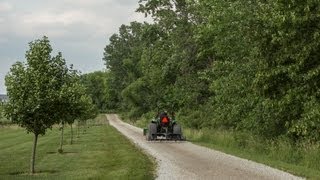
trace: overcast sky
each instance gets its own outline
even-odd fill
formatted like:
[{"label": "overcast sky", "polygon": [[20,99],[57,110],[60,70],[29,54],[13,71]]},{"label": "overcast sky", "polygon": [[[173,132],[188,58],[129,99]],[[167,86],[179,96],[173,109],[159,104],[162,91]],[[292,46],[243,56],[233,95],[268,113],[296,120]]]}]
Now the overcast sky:
[{"label": "overcast sky", "polygon": [[138,0],[59,0],[55,1],[49,0],[0,0],[0,94],[6,93],[4,83],[4,79],[12,64],[18,61],[25,61],[25,53],[28,47],[28,42],[38,39],[45,35],[48,36],[55,53],[51,54],[55,56],[58,51],[61,51],[68,64],[73,64],[75,68],[85,73],[104,69],[104,62],[102,61],[103,51],[108,42],[109,37],[114,33],[117,33],[121,24],[127,24],[132,21],[145,21],[143,14],[134,12],[138,6]]}]

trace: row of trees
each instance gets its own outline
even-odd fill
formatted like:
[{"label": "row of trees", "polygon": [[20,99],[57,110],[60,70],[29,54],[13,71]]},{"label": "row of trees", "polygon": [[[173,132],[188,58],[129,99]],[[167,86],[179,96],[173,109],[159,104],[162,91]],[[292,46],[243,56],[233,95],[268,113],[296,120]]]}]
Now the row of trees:
[{"label": "row of trees", "polygon": [[[93,118],[96,114],[96,109],[90,97],[86,94],[86,90],[80,80],[80,74],[70,66],[68,67],[65,60],[60,52],[55,56],[51,56],[52,48],[47,37],[42,38],[29,43],[29,49],[26,53],[26,62],[16,62],[11,68],[5,79],[5,84],[7,88],[7,93],[10,98],[8,103],[5,104],[5,115],[15,123],[26,129],[30,133],[34,133],[34,140],[30,168],[30,172],[34,174],[36,148],[39,135],[44,135],[48,129],[52,129],[54,124],[61,124],[63,128],[66,123],[72,125],[77,118],[79,120]],[[62,142],[61,143],[60,151],[62,151]],[[62,139],[63,141],[63,129],[62,130]]]},{"label": "row of trees", "polygon": [[320,14],[320,4],[318,0],[302,1],[269,1],[259,0],[255,1],[213,0],[140,0],[138,11],[152,17],[154,24],[133,22],[128,25],[123,25],[119,28],[119,32],[110,37],[110,41],[104,51],[104,60],[109,71],[107,72],[108,96],[113,108],[124,110],[130,110],[131,117],[138,117],[145,113],[162,109],[176,111],[185,125],[194,128],[222,128],[243,131],[250,131],[260,136],[268,138],[275,138],[279,136],[287,136],[294,140],[305,139],[314,142],[320,140]]},{"label": "row of trees", "polygon": [[0,101],[0,121],[2,121],[4,117],[3,105]]}]

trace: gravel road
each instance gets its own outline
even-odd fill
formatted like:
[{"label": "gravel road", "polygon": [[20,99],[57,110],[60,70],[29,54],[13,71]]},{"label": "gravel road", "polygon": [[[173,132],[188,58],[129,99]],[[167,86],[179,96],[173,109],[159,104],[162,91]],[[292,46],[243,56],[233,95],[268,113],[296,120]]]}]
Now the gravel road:
[{"label": "gravel road", "polygon": [[162,180],[172,179],[177,180],[181,179],[186,180],[191,179],[189,180],[202,179],[200,180],[213,179],[246,179],[244,180],[253,179],[302,179],[288,173],[257,163],[244,159],[233,156],[217,151],[196,145],[189,142],[148,142],[143,135],[143,130],[123,122],[120,119],[117,115],[113,114],[106,115],[110,125],[114,126],[115,128],[147,153],[154,157],[158,165],[157,170],[157,179]]}]

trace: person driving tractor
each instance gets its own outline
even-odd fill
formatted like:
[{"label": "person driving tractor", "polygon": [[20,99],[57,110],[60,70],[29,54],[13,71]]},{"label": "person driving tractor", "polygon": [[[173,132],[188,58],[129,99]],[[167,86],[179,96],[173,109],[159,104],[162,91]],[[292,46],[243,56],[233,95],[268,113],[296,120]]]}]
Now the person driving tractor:
[{"label": "person driving tractor", "polygon": [[159,140],[176,140],[174,141],[181,140],[185,140],[185,139],[182,134],[181,127],[176,121],[174,112],[173,111],[170,117],[166,111],[159,112],[158,110],[158,112],[154,119],[149,123],[148,128],[146,128],[146,132],[144,129],[144,135],[147,135],[147,139],[148,141]]},{"label": "person driving tractor", "polygon": [[170,124],[170,119],[165,111],[159,114],[161,115],[158,117],[160,117],[160,121],[162,126],[168,126],[169,122]]}]

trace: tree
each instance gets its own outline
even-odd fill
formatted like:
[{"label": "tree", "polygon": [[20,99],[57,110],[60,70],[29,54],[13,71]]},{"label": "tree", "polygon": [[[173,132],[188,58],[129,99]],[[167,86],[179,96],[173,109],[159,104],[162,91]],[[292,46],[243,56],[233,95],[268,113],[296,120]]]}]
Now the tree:
[{"label": "tree", "polygon": [[[59,96],[61,104],[59,112],[61,113],[60,125],[61,125],[60,129],[61,131],[60,146],[58,150],[59,154],[63,152],[63,150],[64,130],[65,124],[69,124],[71,127],[71,131],[72,133],[72,125],[74,121],[77,117],[80,112],[76,111],[79,109],[79,99],[81,96],[83,92],[79,84],[79,76],[76,71],[71,68],[68,72],[67,76],[66,76],[64,84],[61,89]],[[72,138],[73,134],[71,133],[71,141],[70,141],[72,144]]]},{"label": "tree", "polygon": [[260,1],[260,12],[257,16],[258,21],[262,24],[256,28],[252,37],[258,42],[257,46],[259,62],[260,66],[254,80],[255,85],[254,88],[256,94],[262,98],[261,103],[257,106],[255,114],[264,116],[263,123],[267,125],[271,124],[278,134],[290,134],[294,139],[301,138],[306,138],[313,141],[320,141],[319,125],[320,111],[319,113],[320,101],[320,80],[320,64],[319,60],[320,56],[320,30],[319,26],[320,18],[319,13],[320,5],[319,1],[298,1],[294,0],[289,2],[281,1]]},{"label": "tree", "polygon": [[109,93],[113,93],[114,97],[113,100],[116,102],[115,105],[119,110],[121,108],[126,109],[126,103],[123,103],[121,93],[129,84],[138,79],[141,75],[141,71],[140,67],[139,62],[141,58],[143,42],[141,41],[142,37],[142,31],[145,24],[140,23],[136,22],[131,22],[130,25],[122,25],[119,29],[119,34],[115,34],[110,37],[110,44],[105,47],[103,60],[104,60],[108,70],[108,79],[107,83],[111,90]]},{"label": "tree", "polygon": [[201,62],[208,62],[206,67],[200,74],[200,79],[205,79],[209,84],[210,95],[204,109],[205,117],[211,117],[201,123],[201,127],[235,129],[241,130],[246,129],[257,132],[258,127],[256,127],[255,119],[250,118],[252,110],[255,106],[256,102],[259,97],[254,96],[252,88],[252,83],[258,68],[258,61],[254,58],[256,55],[255,45],[257,44],[252,38],[252,30],[260,23],[256,19],[257,3],[252,1],[234,1],[228,0],[224,1],[212,0],[204,0],[199,3],[197,9],[199,16],[203,17],[200,24],[196,30],[196,44],[198,44],[198,50],[197,55]]},{"label": "tree", "polygon": [[[86,122],[87,120],[95,118],[99,112],[99,110],[95,105],[91,98],[88,96],[82,96],[81,98],[82,110],[80,115],[77,120],[78,121],[77,126],[78,126],[77,133],[78,138],[79,136],[79,130],[80,124],[85,127],[84,128],[85,130],[86,126]],[[83,133],[85,131],[84,129]]]},{"label": "tree", "polygon": [[109,90],[108,83],[108,78],[109,74],[106,72],[99,71],[91,73],[85,74],[81,76],[81,81],[84,86],[86,89],[86,93],[90,96],[94,103],[100,111],[100,112],[104,112],[108,109],[112,109],[113,108],[111,104],[112,101],[111,92],[107,91]]},{"label": "tree", "polygon": [[181,108],[191,107],[205,102],[209,95],[208,88],[208,83],[204,80],[200,79],[198,72],[206,68],[209,60],[197,58],[197,47],[194,36],[194,31],[200,20],[195,18],[194,1],[171,1],[141,0],[139,9],[137,11],[150,15],[154,18],[155,24],[144,23],[144,24],[134,22],[127,26],[123,24],[120,28],[118,34],[114,34],[110,39],[110,44],[106,46],[103,60],[105,61],[111,77],[112,82],[109,87],[117,92],[117,100],[123,109],[130,109],[130,117],[137,117],[149,111],[156,111],[164,108],[169,110],[175,111]]},{"label": "tree", "polygon": [[3,113],[4,109],[3,111],[3,105],[4,104],[0,103],[0,120],[1,122],[4,117]]},{"label": "tree", "polygon": [[35,160],[37,143],[39,135],[44,135],[47,129],[51,129],[53,124],[55,124],[61,117],[61,113],[59,111],[61,100],[59,96],[64,81],[68,71],[65,61],[60,53],[55,57],[51,57],[52,48],[47,36],[29,43],[29,49],[26,53],[26,63],[18,62],[13,65],[5,79],[5,83],[8,95],[10,97],[9,101],[5,106],[5,112],[7,117],[22,127],[26,129],[28,133],[33,133],[34,137],[31,160],[30,169],[31,174],[35,173]]},{"label": "tree", "polygon": [[86,90],[84,86],[80,80],[80,74],[76,70],[72,70],[72,67],[71,67],[65,79],[64,84],[61,89],[60,94],[60,98],[61,104],[59,112],[61,113],[61,134],[60,147],[57,151],[61,153],[63,152],[62,146],[63,144],[64,130],[64,126],[66,123],[70,125],[71,129],[71,135],[70,144],[74,143],[73,142],[73,128],[72,126],[75,120],[78,119],[89,116],[91,117],[96,115],[96,111],[92,111],[92,109],[96,110],[90,96],[86,94]]},{"label": "tree", "polygon": [[272,1],[259,0],[255,1],[213,0],[140,0],[137,11],[153,18],[153,23],[122,25],[118,33],[111,36],[109,45],[106,46],[103,59],[106,63],[110,79],[108,85],[109,90],[107,94],[113,91],[114,102],[135,118],[159,108],[170,109],[178,112],[177,117],[183,115],[184,123],[192,128],[222,128],[240,131],[248,131],[265,138],[275,138],[281,136],[287,136],[295,140],[306,138],[313,141],[320,141],[320,110],[320,64],[318,60],[320,55],[319,2],[314,0],[306,1]]}]

